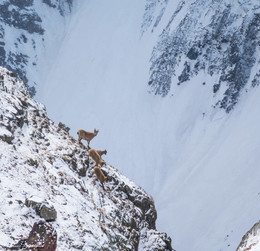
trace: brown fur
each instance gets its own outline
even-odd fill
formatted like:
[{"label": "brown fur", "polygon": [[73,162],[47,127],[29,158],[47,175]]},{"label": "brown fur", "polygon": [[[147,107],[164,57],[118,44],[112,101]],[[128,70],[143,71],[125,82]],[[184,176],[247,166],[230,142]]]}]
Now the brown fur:
[{"label": "brown fur", "polygon": [[102,166],[106,164],[101,158],[97,151],[94,149],[90,149],[88,152],[89,156],[95,161],[97,166],[100,165]]},{"label": "brown fur", "polygon": [[97,154],[98,153],[100,157],[105,154],[106,155],[107,154],[107,150],[102,150],[104,151],[101,150],[97,150]]},{"label": "brown fur", "polygon": [[93,171],[96,175],[102,185],[103,185],[103,182],[107,181],[107,177],[105,176],[103,172],[100,168],[101,167],[95,166],[94,169],[94,171]]},{"label": "brown fur", "polygon": [[82,130],[78,130],[77,135],[78,133],[78,140],[81,144],[81,140],[83,139],[87,141],[88,143],[88,147],[90,142],[97,134],[98,134],[99,130],[94,129],[94,132],[88,132],[81,129]]}]

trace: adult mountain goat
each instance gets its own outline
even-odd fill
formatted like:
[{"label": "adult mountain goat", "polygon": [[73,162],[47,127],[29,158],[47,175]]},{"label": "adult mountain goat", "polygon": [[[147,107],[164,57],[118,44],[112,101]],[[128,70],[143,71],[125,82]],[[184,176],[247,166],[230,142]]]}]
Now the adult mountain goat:
[{"label": "adult mountain goat", "polygon": [[102,166],[106,164],[101,158],[97,151],[95,149],[92,149],[88,150],[88,153],[91,158],[95,161],[97,166],[100,165]]},{"label": "adult mountain goat", "polygon": [[103,187],[103,182],[107,181],[107,177],[105,176],[103,172],[100,168],[101,167],[95,166],[94,169],[94,171],[93,171],[97,177]]},{"label": "adult mountain goat", "polygon": [[83,139],[87,141],[88,142],[88,146],[89,148],[89,144],[92,139],[98,134],[99,130],[94,129],[94,132],[88,132],[84,130],[80,129],[82,130],[78,130],[77,135],[78,133],[78,139],[79,143],[83,143],[80,141]]}]

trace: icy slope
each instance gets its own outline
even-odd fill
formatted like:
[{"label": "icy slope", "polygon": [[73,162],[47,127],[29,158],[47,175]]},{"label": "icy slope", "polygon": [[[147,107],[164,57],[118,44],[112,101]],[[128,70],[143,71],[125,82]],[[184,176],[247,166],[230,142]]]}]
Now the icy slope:
[{"label": "icy slope", "polygon": [[[50,116],[57,121],[64,121],[72,130],[72,134],[76,137],[76,131],[82,128],[88,130],[99,129],[100,137],[95,139],[91,145],[95,148],[102,146],[108,150],[107,160],[119,168],[122,172],[149,191],[153,196],[158,206],[158,226],[161,230],[170,232],[174,239],[176,249],[183,251],[235,250],[244,234],[259,218],[259,161],[260,139],[258,135],[260,91],[258,87],[259,79],[259,1],[169,1],[152,1],[128,0],[98,1],[90,0],[83,4],[73,19],[69,30],[60,50],[59,56],[45,84],[38,89],[38,99],[47,105]],[[159,90],[167,90],[164,96]]]},{"label": "icy slope", "polygon": [[[119,173],[117,169],[107,164],[102,169],[109,178],[103,189],[93,173],[94,162],[87,156],[87,149],[70,136],[63,125],[55,125],[47,116],[44,106],[31,99],[27,88],[23,82],[16,79],[12,73],[0,67],[0,86],[1,90],[0,99],[0,188],[1,193],[0,212],[1,225],[0,230],[0,249],[6,246],[8,251],[22,239],[26,239],[34,224],[42,220],[31,207],[26,207],[26,199],[52,205],[57,212],[57,218],[51,225],[57,233],[57,250],[63,251],[70,250],[162,250],[172,250],[171,241],[166,234],[157,232],[155,226],[157,215],[152,198],[144,192],[144,190]],[[36,243],[33,247],[40,244]]]}]

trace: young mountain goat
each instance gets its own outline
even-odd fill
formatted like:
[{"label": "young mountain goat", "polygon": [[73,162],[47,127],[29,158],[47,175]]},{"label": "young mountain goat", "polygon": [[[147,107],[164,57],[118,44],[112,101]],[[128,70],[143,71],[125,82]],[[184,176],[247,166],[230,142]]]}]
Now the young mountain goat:
[{"label": "young mountain goat", "polygon": [[78,133],[78,140],[81,144],[81,140],[83,139],[87,141],[88,142],[88,146],[89,148],[89,144],[92,139],[98,134],[99,130],[94,129],[94,132],[89,132],[82,130],[78,130],[77,135]]},{"label": "young mountain goat", "polygon": [[88,152],[89,156],[95,161],[97,166],[100,164],[102,166],[106,164],[101,158],[97,151],[94,149],[90,149]]},{"label": "young mountain goat", "polygon": [[103,187],[103,182],[107,181],[107,177],[105,176],[103,172],[100,168],[101,167],[96,166],[95,165],[94,170],[93,172],[95,173],[101,184]]},{"label": "young mountain goat", "polygon": [[97,150],[97,154],[98,153],[100,157],[105,154],[106,155],[107,154],[107,150],[102,150],[104,151],[101,150]]}]

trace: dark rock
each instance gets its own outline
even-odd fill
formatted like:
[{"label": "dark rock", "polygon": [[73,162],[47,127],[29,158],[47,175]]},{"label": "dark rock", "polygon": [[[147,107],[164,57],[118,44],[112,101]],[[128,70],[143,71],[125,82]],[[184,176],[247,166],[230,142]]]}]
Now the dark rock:
[{"label": "dark rock", "polygon": [[168,234],[165,233],[161,233],[161,237],[165,243],[166,244],[166,248],[165,246],[166,250],[172,251],[176,251],[174,250],[173,250],[172,246],[171,242],[172,244],[172,241],[170,237],[166,235]]},{"label": "dark rock", "polygon": [[214,40],[217,40],[221,38],[226,29],[226,26],[229,24],[232,17],[230,17],[231,7],[229,4],[226,9],[220,15],[216,16],[215,22],[212,24],[214,25],[213,34],[212,36]]},{"label": "dark rock", "polygon": [[64,124],[60,122],[59,121],[58,126],[59,128],[67,132],[68,134],[70,130],[70,128],[68,127]]},{"label": "dark rock", "polygon": [[154,202],[152,200],[145,197],[139,196],[137,196],[134,201],[134,205],[141,209],[144,215],[145,220],[147,221],[150,229],[155,229],[155,224],[157,217],[157,213],[154,206]]},{"label": "dark rock", "polygon": [[66,2],[68,7],[69,7],[69,11],[71,11],[73,0],[66,0],[62,2],[59,0],[43,0],[43,4],[44,3],[50,7],[53,8],[57,8],[62,16],[63,15],[65,14],[64,3],[65,2]]},{"label": "dark rock", "polygon": [[18,29],[26,30],[27,31],[32,34],[33,33],[37,33],[42,35],[44,33],[44,29],[41,27],[40,23],[42,22],[41,18],[37,15],[37,13],[32,10],[28,11],[26,8],[30,5],[31,1],[30,0],[24,1],[14,0],[13,3],[22,9],[26,9],[24,10],[26,11],[22,12],[14,8],[8,8],[10,7],[10,3],[5,3],[1,5],[0,10],[0,20],[1,20],[5,23]]},{"label": "dark rock", "polygon": [[1,139],[5,142],[9,144],[12,144],[12,140],[15,138],[12,136],[2,135],[4,136],[0,136],[0,140]]},{"label": "dark rock", "polygon": [[134,218],[131,218],[130,225],[131,229],[137,229],[137,224]]},{"label": "dark rock", "polygon": [[196,60],[199,55],[199,51],[195,46],[193,47],[188,51],[187,56],[188,58],[192,60]]},{"label": "dark rock", "polygon": [[6,54],[5,49],[4,47],[0,46],[0,62],[4,62],[6,58]]},{"label": "dark rock", "polygon": [[32,160],[34,159],[29,158],[27,161],[30,166],[33,166],[38,167],[39,164],[37,160]]},{"label": "dark rock", "polygon": [[240,56],[239,53],[240,55],[239,47],[237,43],[238,42],[235,37],[234,39],[233,37],[233,39],[230,45],[229,59],[231,64],[235,64],[239,61],[240,57]]},{"label": "dark rock", "polygon": [[259,69],[258,73],[256,73],[253,80],[252,81],[252,87],[256,87],[260,85],[260,71]]},{"label": "dark rock", "polygon": [[76,171],[77,169],[77,161],[73,159],[71,159],[71,163],[72,169]]},{"label": "dark rock", "polygon": [[53,8],[54,8],[58,7],[53,3],[52,2],[54,1],[48,0],[43,0],[43,4],[44,3]]},{"label": "dark rock", "polygon": [[43,218],[47,221],[55,221],[57,217],[57,212],[53,206],[51,206],[46,202],[34,202],[36,201],[26,199],[25,204],[27,207],[31,207],[35,210],[36,214]]},{"label": "dark rock", "polygon": [[185,61],[184,68],[181,74],[178,78],[179,82],[178,85],[179,85],[184,82],[190,79],[190,69],[191,71],[190,65],[187,61],[186,63]]},{"label": "dark rock", "polygon": [[219,90],[220,86],[220,84],[214,84],[213,87],[213,93],[215,93]]},{"label": "dark rock", "polygon": [[32,6],[33,2],[33,0],[22,0],[24,1],[16,0],[10,0],[10,3],[20,8],[25,8],[31,6]]},{"label": "dark rock", "polygon": [[18,127],[22,128],[25,122],[29,122],[23,117],[19,117],[21,118],[17,117],[17,123]]},{"label": "dark rock", "polygon": [[29,87],[29,92],[32,98],[33,97],[36,95],[36,88],[34,86],[30,86],[32,87]]},{"label": "dark rock", "polygon": [[83,168],[79,169],[78,174],[78,175],[82,177],[86,177],[86,170],[85,165]]},{"label": "dark rock", "polygon": [[57,213],[54,207],[47,204],[43,204],[40,208],[40,212],[39,213],[40,217],[44,218],[47,221],[55,221],[57,217]]},{"label": "dark rock", "polygon": [[132,190],[131,189],[128,185],[124,185],[122,191],[126,193],[127,195],[129,200],[133,202],[135,198],[133,194],[132,195]]}]

